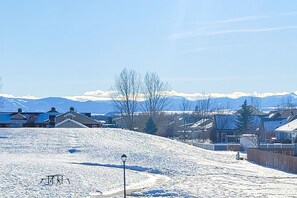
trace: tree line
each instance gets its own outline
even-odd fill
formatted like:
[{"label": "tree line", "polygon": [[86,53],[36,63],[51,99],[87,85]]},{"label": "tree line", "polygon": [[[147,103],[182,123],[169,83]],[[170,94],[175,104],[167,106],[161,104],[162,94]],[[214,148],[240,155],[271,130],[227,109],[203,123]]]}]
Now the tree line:
[{"label": "tree line", "polygon": [[[158,131],[162,131],[164,136],[174,136],[174,133],[178,130],[176,125],[177,121],[175,116],[167,114],[164,111],[170,106],[169,91],[170,87],[168,83],[161,80],[157,73],[151,72],[146,72],[144,76],[141,76],[137,71],[124,68],[118,76],[115,77],[114,84],[112,88],[113,92],[112,98],[115,111],[120,115],[122,126],[126,129],[143,131],[154,135]],[[200,99],[196,101],[196,104],[193,108],[188,100],[184,99],[180,106],[180,110],[182,113],[183,124],[184,126],[182,130],[185,135],[188,128],[188,124],[191,117],[196,117],[196,120],[206,119],[210,116],[210,112],[221,112],[229,108],[213,104],[211,100],[211,96],[203,93]]]},{"label": "tree line", "polygon": [[[174,132],[178,130],[174,124],[177,121],[174,116],[166,115],[164,112],[170,104],[169,95],[169,84],[161,80],[157,73],[151,72],[146,72],[144,76],[135,71],[124,68],[118,76],[115,77],[114,84],[112,88],[113,92],[112,99],[114,108],[120,116],[123,127],[133,131],[137,128],[137,130],[152,134],[155,134],[161,127],[166,136],[174,136]],[[202,98],[198,99],[194,108],[188,100],[184,99],[180,106],[182,121],[183,119],[183,126],[181,130],[186,133],[189,129],[187,123],[189,123],[190,117],[196,117],[198,120],[210,118],[213,113],[218,114],[226,114],[225,110],[230,111],[229,107],[224,107],[214,104],[210,95],[202,94]],[[236,122],[236,126],[239,133],[244,133],[250,130],[249,127],[253,121],[253,113],[250,105],[245,101],[238,112],[238,116]],[[260,103],[256,98],[251,98],[251,103],[259,109]],[[163,123],[165,119],[167,123]]]}]

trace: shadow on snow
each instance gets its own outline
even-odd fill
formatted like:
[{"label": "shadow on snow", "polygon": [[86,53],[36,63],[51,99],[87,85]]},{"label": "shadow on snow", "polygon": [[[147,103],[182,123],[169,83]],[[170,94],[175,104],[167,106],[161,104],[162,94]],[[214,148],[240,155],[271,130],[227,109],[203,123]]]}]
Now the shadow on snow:
[{"label": "shadow on snow", "polygon": [[[129,170],[142,172],[146,172],[156,174],[165,174],[161,171],[156,169],[143,167],[141,166],[127,166],[126,164],[125,168]],[[92,163],[88,162],[84,162],[80,163],[72,162],[71,164],[83,165],[92,166],[106,167],[111,168],[118,168],[123,169],[123,165],[108,164]]]}]

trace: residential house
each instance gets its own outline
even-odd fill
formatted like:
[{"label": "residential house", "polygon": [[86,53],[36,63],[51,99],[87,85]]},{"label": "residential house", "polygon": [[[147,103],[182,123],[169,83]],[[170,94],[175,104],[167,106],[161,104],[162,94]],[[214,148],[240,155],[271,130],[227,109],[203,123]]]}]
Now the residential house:
[{"label": "residential house", "polygon": [[[90,114],[80,114],[75,111],[73,107],[71,107],[69,111],[65,113],[59,115],[55,117],[55,127],[60,128],[97,128],[102,126],[102,123],[96,120],[92,119]],[[88,115],[90,116],[85,116]]]},{"label": "residential house", "polygon": [[19,108],[17,112],[0,112],[0,127],[11,127],[15,128],[20,127],[46,127],[50,126],[48,121],[50,117],[51,116],[60,114],[53,108],[49,112],[45,113],[39,112],[23,112],[21,108]]},{"label": "residential house", "polygon": [[276,138],[279,141],[292,141],[288,139],[292,137],[287,133],[285,133],[277,132],[276,129],[296,119],[297,117],[297,109],[282,109],[284,110],[272,111],[270,112],[268,116],[262,118],[262,123],[260,128],[261,134],[260,139],[263,143],[264,141],[267,143],[274,142]]},{"label": "residential house", "polygon": [[200,139],[207,140],[205,139],[210,139],[210,133],[213,127],[213,120],[210,116],[209,118],[205,118],[201,119],[193,124],[189,127],[190,131],[193,133],[193,137]]},{"label": "residential house", "polygon": [[274,115],[275,117],[284,118],[288,118],[297,114],[297,109],[295,108],[292,108],[288,109],[284,109],[272,111],[268,114],[270,115]]},{"label": "residential house", "polygon": [[275,138],[275,129],[276,129],[281,126],[287,123],[287,119],[285,118],[278,117],[272,116],[273,117],[269,116],[271,117],[265,117],[261,119],[260,134],[260,141],[263,142],[269,143],[272,142],[273,138]]},{"label": "residential house", "polygon": [[291,120],[288,123],[275,129],[276,139],[281,142],[285,142],[289,143],[293,141],[296,141],[297,133],[297,116],[293,116],[296,118]]},{"label": "residential house", "polygon": [[[217,114],[219,115],[214,115],[214,119],[213,130],[216,135],[216,138],[218,142],[225,143],[233,142],[238,143],[241,134],[239,134],[237,128],[236,124],[238,115],[235,114],[231,115]],[[262,115],[260,116],[257,115],[253,116],[253,121],[250,127],[251,133],[255,133],[260,130],[259,129],[261,124],[261,119]]]},{"label": "residential house", "polygon": [[91,113],[86,113],[80,114],[74,111],[74,108],[70,108],[70,111],[66,112],[67,113],[62,114],[56,111],[56,110],[53,106],[50,111],[46,112],[23,112],[20,107],[17,112],[0,112],[0,127],[44,127],[49,128],[53,127],[74,128],[84,128],[88,127],[90,128],[97,127],[101,127],[102,125],[100,121],[97,121],[91,118]]}]

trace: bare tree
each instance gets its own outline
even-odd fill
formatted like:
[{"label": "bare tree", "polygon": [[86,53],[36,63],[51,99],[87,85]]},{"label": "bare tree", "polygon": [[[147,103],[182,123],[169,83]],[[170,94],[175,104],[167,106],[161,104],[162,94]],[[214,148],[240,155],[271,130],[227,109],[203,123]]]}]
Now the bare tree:
[{"label": "bare tree", "polygon": [[232,108],[231,110],[230,104],[228,101],[226,105],[220,104],[213,104],[213,108],[212,109],[214,113],[214,114],[218,114],[223,115],[221,114],[226,114],[228,115],[232,113]]},{"label": "bare tree", "polygon": [[210,112],[213,110],[211,106],[211,96],[209,95],[207,95],[203,93],[201,98],[198,100],[197,99],[197,103],[195,107],[194,113],[198,118],[199,119],[204,119],[209,116]]},{"label": "bare tree", "polygon": [[287,96],[282,98],[282,100],[281,104],[278,104],[277,109],[279,111],[287,110],[289,109],[293,109],[294,107],[293,99],[291,95],[289,95]]},{"label": "bare tree", "polygon": [[162,135],[160,136],[173,138],[177,135],[178,129],[178,115],[176,114],[172,114],[174,115],[167,114],[169,115],[165,115],[165,119],[161,119],[164,121],[162,122],[167,122],[160,126],[164,129],[160,131],[163,131],[163,134],[159,134]]},{"label": "bare tree", "polygon": [[286,100],[286,104],[284,105],[288,108],[286,109],[293,109],[294,107],[293,100],[291,95],[290,95],[288,96],[287,96]]},{"label": "bare tree", "polygon": [[168,94],[167,95],[168,88],[168,84],[164,82],[162,82],[160,78],[157,74],[158,73],[153,73],[147,72],[144,78],[143,93],[144,101],[142,107],[144,111],[144,112],[148,113],[151,117],[155,118],[157,113],[162,111],[169,105]]},{"label": "bare tree", "polygon": [[191,102],[187,100],[184,97],[183,100],[180,106],[180,110],[182,111],[183,127],[183,136],[188,135],[189,129],[188,124],[187,126],[189,118],[190,115],[189,111],[191,111],[192,105],[191,107]]},{"label": "bare tree", "polygon": [[261,106],[261,102],[260,98],[256,97],[250,97],[250,103],[256,110],[260,110]]},{"label": "bare tree", "polygon": [[134,127],[134,117],[138,107],[138,101],[140,97],[140,93],[141,83],[140,76],[136,71],[132,70],[127,70],[127,68],[123,69],[119,76],[116,77],[113,89],[114,90],[114,94],[112,97],[115,110],[119,112],[121,116],[121,117],[125,123],[127,128],[132,130]]}]

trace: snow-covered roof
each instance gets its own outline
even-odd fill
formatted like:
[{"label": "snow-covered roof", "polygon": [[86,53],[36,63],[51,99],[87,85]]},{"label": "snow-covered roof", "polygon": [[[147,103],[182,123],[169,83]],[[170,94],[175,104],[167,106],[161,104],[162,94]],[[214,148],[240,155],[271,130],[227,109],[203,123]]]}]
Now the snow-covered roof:
[{"label": "snow-covered roof", "polygon": [[295,120],[294,120],[280,127],[278,127],[275,131],[275,132],[290,133],[297,133],[297,119]]},{"label": "snow-covered roof", "polygon": [[69,117],[71,117],[71,119],[76,120],[76,121],[85,125],[96,125],[100,124],[100,122],[84,115],[82,115],[74,111],[68,111],[68,112],[61,114],[57,116],[56,117],[56,122],[61,122]]},{"label": "snow-covered roof", "polygon": [[56,127],[65,128],[63,127],[68,128],[70,127],[75,128],[88,128],[88,127],[74,120],[70,119],[66,119],[61,122],[56,124]]},{"label": "snow-covered roof", "polygon": [[209,123],[203,127],[206,129],[211,129],[213,126],[213,122]]},{"label": "snow-covered roof", "polygon": [[208,118],[204,119],[202,119],[193,124],[190,128],[200,128],[207,129],[212,128],[213,124],[213,120]]},{"label": "snow-covered roof", "polygon": [[18,113],[12,116],[11,117],[10,119],[13,120],[27,120],[26,116],[22,115],[21,113]]}]

